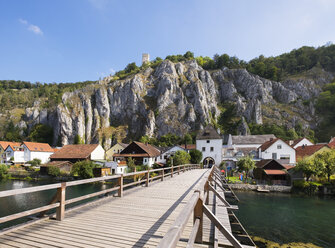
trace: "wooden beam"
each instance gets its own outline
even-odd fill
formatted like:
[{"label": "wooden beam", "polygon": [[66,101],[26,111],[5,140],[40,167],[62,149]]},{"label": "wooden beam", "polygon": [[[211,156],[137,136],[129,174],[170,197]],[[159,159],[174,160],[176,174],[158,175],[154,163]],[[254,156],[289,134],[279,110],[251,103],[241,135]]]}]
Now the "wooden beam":
[{"label": "wooden beam", "polygon": [[147,188],[149,185],[149,180],[150,176],[149,169],[146,173],[146,183],[145,184]]},{"label": "wooden beam", "polygon": [[119,190],[118,191],[118,195],[119,197],[123,197],[123,175],[122,173],[118,180]]},{"label": "wooden beam", "polygon": [[[198,243],[202,243],[203,241],[203,207],[203,201],[200,196],[199,198],[194,208],[194,213],[193,220],[195,225],[196,220],[200,220],[200,222],[197,234],[196,233],[195,242]],[[200,195],[200,191],[199,194]]]},{"label": "wooden beam", "polygon": [[185,206],[176,219],[163,238],[160,242],[157,247],[160,248],[172,248],[176,247],[177,244],[187,223],[190,216],[199,198],[199,192],[195,192]]},{"label": "wooden beam", "polygon": [[196,219],[193,226],[191,234],[190,234],[188,242],[186,248],[193,248],[194,242],[195,244],[196,235],[197,235],[200,224],[200,219]]},{"label": "wooden beam", "polygon": [[36,192],[41,191],[52,189],[55,189],[61,187],[61,183],[57,183],[55,184],[51,184],[47,185],[30,187],[18,189],[9,190],[5,191],[1,191],[0,193],[0,197],[4,197],[9,196],[20,194]]},{"label": "wooden beam", "polygon": [[229,203],[217,192],[215,188],[214,188],[210,185],[209,184],[209,189],[214,192],[217,197],[223,202],[225,206],[230,207],[231,207]]},{"label": "wooden beam", "polygon": [[211,211],[207,206],[203,205],[203,210],[206,215],[214,224],[219,230],[229,241],[233,246],[235,248],[243,248],[243,247],[239,242],[223,225],[220,221]]},{"label": "wooden beam", "polygon": [[66,188],[66,183],[61,183],[61,187],[57,189],[57,201],[58,201],[60,205],[59,206],[56,210],[56,220],[61,221],[64,219],[65,215],[65,206]]}]

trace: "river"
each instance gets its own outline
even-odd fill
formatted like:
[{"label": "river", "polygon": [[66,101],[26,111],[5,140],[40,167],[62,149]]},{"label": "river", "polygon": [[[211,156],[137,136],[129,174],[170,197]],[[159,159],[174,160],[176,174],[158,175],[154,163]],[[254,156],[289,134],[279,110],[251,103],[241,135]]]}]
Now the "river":
[{"label": "river", "polygon": [[330,197],[304,196],[276,193],[239,192],[235,192],[241,201],[238,203],[239,209],[234,212],[250,235],[254,236],[258,236],[281,244],[286,243],[295,242],[312,243],[322,247],[331,248],[335,248],[335,199]]},{"label": "river", "polygon": [[[241,201],[238,203],[239,209],[235,213],[250,235],[257,236],[279,243],[302,242],[306,243],[309,242],[322,247],[331,248],[335,247],[335,198],[301,196],[286,194],[247,192],[235,192]],[[48,204],[57,190],[48,190],[26,194],[22,194],[4,198],[0,198],[0,217]],[[66,190],[66,198],[68,199],[112,187],[111,183],[106,185],[99,183],[74,186]],[[22,181],[8,180],[6,181],[0,181],[0,191],[42,185],[51,182],[41,181],[37,182],[29,181]],[[0,224],[0,229],[22,222],[23,219],[9,223]]]}]

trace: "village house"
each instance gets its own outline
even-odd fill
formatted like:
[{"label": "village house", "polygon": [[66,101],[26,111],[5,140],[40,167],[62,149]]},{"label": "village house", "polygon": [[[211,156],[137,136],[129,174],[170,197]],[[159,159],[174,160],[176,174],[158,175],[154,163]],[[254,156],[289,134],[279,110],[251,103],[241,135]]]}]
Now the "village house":
[{"label": "village house", "polygon": [[115,162],[128,161],[129,158],[133,158],[135,162],[136,165],[147,165],[152,168],[153,164],[157,162],[157,158],[159,157],[161,153],[160,150],[149,144],[146,144],[139,142],[134,141],[125,148],[124,150],[117,154],[114,154],[114,160]]},{"label": "village house", "polygon": [[180,147],[185,150],[185,151],[189,153],[191,150],[195,150],[196,148],[196,144],[185,144],[187,145],[183,144],[178,146]]},{"label": "village house", "polygon": [[333,149],[335,148],[335,137],[332,137],[328,144],[329,147]]},{"label": "village house", "polygon": [[128,169],[127,162],[127,161],[122,160],[124,161],[119,161],[119,163],[114,161],[112,161],[106,162],[104,166],[110,168],[111,170],[111,174],[122,174],[127,173],[127,167]]},{"label": "village house", "polygon": [[317,145],[301,146],[296,148],[296,151],[297,161],[299,161],[305,158],[309,159],[314,157],[317,154],[326,151],[331,151],[331,148],[326,144],[315,144]]},{"label": "village house", "polygon": [[22,164],[22,166],[25,162],[24,155],[24,149],[21,145],[21,143],[10,143],[5,150],[4,155],[4,163],[9,164],[13,163],[16,164]]},{"label": "village house", "polygon": [[111,161],[113,160],[113,156],[114,154],[118,154],[125,148],[130,144],[120,143],[118,142],[109,149],[106,152],[106,160]]},{"label": "village house", "polygon": [[220,164],[222,160],[222,146],[223,142],[222,138],[218,132],[216,131],[212,125],[207,125],[204,130],[200,131],[199,132],[196,137],[196,149],[202,152],[203,159],[202,163],[203,161],[204,166],[220,165]]},{"label": "village house", "polygon": [[13,147],[21,146],[20,145],[21,143],[16,142],[0,141],[0,163],[3,163],[1,164],[8,162],[6,161],[10,159],[10,157],[7,158],[7,156],[5,152],[6,148],[10,145]]},{"label": "village house", "polygon": [[284,141],[278,138],[274,139],[271,139],[268,141],[262,144],[258,149],[258,154],[259,158],[263,160],[266,159],[271,159],[278,160],[287,161],[287,164],[295,164],[296,162],[296,151]]},{"label": "village house", "polygon": [[236,163],[240,157],[249,156],[255,160],[259,160],[257,150],[262,144],[271,139],[276,139],[275,135],[271,134],[259,135],[233,135],[229,134],[223,136],[223,146],[222,150],[223,156],[223,160],[226,161],[226,165],[228,170],[236,167]]},{"label": "village house", "polygon": [[68,161],[72,163],[75,163],[79,161],[88,160],[104,160],[105,154],[105,152],[101,145],[97,144],[76,144],[74,145],[66,145],[50,156],[50,160],[53,161]]},{"label": "village house", "polygon": [[265,159],[256,163],[256,167],[253,171],[254,178],[257,182],[257,184],[266,184],[270,183],[276,185],[289,185],[291,180],[290,178],[290,174],[288,172],[286,167],[278,161],[274,159]]},{"label": "village house", "polygon": [[21,145],[24,151],[24,161],[26,162],[31,161],[35,159],[40,159],[42,164],[49,162],[50,156],[54,153],[54,149],[47,143],[28,142],[24,141]]},{"label": "village house", "polygon": [[290,140],[288,143],[289,145],[295,149],[298,147],[305,146],[309,146],[314,145],[311,141],[306,138],[299,138],[301,139],[294,140]]},{"label": "village house", "polygon": [[156,162],[157,164],[161,164],[162,166],[166,164],[167,164],[168,159],[172,156],[178,151],[186,151],[180,146],[175,145],[177,146],[165,147],[158,147],[159,151],[160,149],[161,154],[157,157]]}]

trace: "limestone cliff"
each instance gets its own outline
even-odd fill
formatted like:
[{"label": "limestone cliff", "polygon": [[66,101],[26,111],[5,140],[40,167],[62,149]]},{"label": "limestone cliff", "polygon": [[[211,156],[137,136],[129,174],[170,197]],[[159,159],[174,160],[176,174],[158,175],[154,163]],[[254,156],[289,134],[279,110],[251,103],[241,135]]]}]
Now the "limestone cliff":
[{"label": "limestone cliff", "polygon": [[20,124],[30,127],[37,123],[49,124],[54,130],[54,141],[63,145],[73,143],[77,135],[87,143],[93,143],[100,142],[107,147],[111,142],[110,137],[103,135],[103,130],[111,126],[117,126],[124,125],[128,127],[127,132],[129,137],[138,137],[143,135],[154,136],[159,136],[169,133],[180,135],[199,129],[207,123],[216,121],[220,113],[220,104],[228,102],[236,104],[236,111],[238,116],[243,117],[243,122],[239,129],[241,133],[247,132],[245,121],[260,124],[267,122],[281,123],[293,128],[297,121],[306,126],[315,126],[313,101],[320,92],[320,88],[327,80],[320,81],[312,79],[304,80],[288,80],[284,82],[274,82],[249,73],[244,69],[232,69],[222,68],[221,70],[207,71],[201,68],[195,60],[182,63],[175,63],[165,60],[155,69],[149,68],[123,80],[110,81],[106,79],[97,84],[87,86],[79,90],[65,93],[60,104],[50,109],[41,109],[38,103],[31,108],[27,108],[23,119]]}]

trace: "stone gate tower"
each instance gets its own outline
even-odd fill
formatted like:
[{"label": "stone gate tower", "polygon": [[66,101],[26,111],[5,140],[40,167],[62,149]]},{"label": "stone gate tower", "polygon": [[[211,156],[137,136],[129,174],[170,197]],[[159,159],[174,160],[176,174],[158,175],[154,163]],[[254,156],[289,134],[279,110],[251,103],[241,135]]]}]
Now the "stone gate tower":
[{"label": "stone gate tower", "polygon": [[147,63],[151,62],[150,61],[150,55],[147,53],[143,53],[142,56],[142,64]]}]

